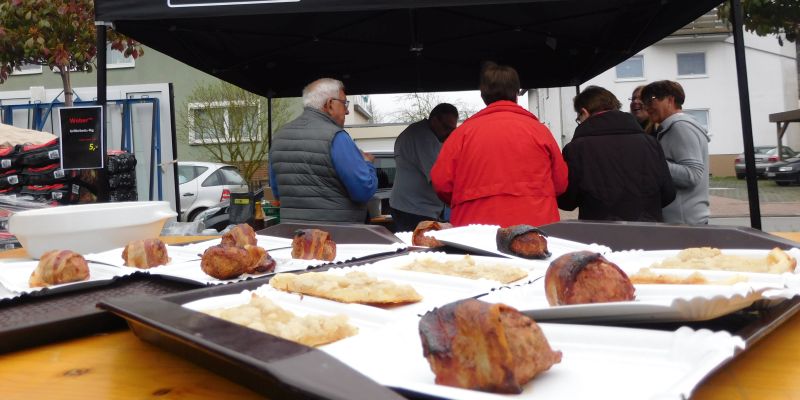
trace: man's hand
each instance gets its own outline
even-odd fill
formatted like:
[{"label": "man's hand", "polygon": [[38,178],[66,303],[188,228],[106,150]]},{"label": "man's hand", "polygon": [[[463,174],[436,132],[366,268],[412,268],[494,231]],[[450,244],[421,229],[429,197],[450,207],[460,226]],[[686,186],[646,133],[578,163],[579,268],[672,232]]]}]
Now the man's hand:
[{"label": "man's hand", "polygon": [[365,152],[362,151],[362,155],[364,159],[365,160],[369,162],[373,163],[375,159],[375,156],[369,153]]}]

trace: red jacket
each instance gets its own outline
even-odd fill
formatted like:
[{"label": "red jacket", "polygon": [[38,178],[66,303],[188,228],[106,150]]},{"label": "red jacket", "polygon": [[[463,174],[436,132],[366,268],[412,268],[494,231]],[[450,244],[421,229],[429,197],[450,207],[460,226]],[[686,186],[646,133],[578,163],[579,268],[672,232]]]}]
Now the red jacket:
[{"label": "red jacket", "polygon": [[456,226],[472,224],[496,224],[504,227],[517,224],[527,224],[536,226],[559,221],[556,197],[567,189],[568,171],[558,146],[550,131],[532,114],[515,103],[508,101],[499,101],[491,104],[467,120],[453,132],[444,144],[431,173],[433,187],[439,197],[451,206],[451,223]]}]

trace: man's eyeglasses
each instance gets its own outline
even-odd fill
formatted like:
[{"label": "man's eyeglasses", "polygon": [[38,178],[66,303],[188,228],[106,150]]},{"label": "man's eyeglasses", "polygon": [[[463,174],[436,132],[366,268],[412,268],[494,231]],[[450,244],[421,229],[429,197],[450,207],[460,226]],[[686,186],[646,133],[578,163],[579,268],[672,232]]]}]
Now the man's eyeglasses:
[{"label": "man's eyeglasses", "polygon": [[350,103],[350,101],[348,100],[344,100],[336,98],[331,98],[331,100],[339,101],[339,102],[343,103],[346,108],[348,108]]},{"label": "man's eyeglasses", "polygon": [[641,97],[637,96],[635,97],[629,97],[628,100],[632,102],[637,100],[640,101],[641,101]]},{"label": "man's eyeglasses", "polygon": [[644,99],[642,99],[643,104],[648,105],[650,105],[654,100],[659,99],[657,96],[653,95],[648,98]]}]

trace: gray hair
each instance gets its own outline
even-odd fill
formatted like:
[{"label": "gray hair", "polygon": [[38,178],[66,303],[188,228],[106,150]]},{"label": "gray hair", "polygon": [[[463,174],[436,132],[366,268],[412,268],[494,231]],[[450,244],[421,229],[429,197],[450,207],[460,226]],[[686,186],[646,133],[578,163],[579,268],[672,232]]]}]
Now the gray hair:
[{"label": "gray hair", "polygon": [[340,90],[344,90],[344,84],[338,80],[330,78],[321,78],[310,83],[303,89],[302,94],[303,106],[321,110],[326,102],[332,98],[338,98]]}]

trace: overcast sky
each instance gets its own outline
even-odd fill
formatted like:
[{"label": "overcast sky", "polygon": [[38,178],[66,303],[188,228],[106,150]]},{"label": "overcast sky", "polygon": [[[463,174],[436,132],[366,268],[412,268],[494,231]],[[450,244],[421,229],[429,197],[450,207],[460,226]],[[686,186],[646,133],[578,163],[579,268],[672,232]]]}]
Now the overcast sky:
[{"label": "overcast sky", "polygon": [[[472,91],[442,92],[435,92],[436,96],[445,102],[449,102],[457,106],[463,105],[468,107],[477,112],[485,107],[478,90]],[[391,115],[404,106],[403,101],[404,94],[380,94],[376,95],[370,95],[370,100],[378,110],[379,114],[389,119]],[[527,93],[519,98],[518,103],[527,109]],[[391,121],[381,121],[384,122],[393,122]]]}]

